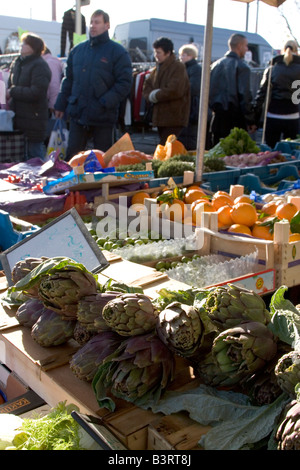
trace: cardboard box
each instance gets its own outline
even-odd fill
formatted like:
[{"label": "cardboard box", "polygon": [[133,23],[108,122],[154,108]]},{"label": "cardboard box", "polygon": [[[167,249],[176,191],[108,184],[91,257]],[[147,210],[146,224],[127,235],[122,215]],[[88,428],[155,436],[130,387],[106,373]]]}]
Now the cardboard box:
[{"label": "cardboard box", "polygon": [[32,390],[12,371],[4,364],[0,364],[0,388],[2,396],[5,401],[0,407],[0,413],[6,413],[20,415],[24,413],[37,408],[45,404],[45,401]]}]

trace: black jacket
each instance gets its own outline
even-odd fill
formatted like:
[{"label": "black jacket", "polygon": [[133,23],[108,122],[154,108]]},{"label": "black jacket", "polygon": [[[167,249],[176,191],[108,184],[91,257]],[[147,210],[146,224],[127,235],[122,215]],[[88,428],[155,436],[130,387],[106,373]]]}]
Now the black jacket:
[{"label": "black jacket", "polygon": [[33,142],[40,142],[44,141],[47,135],[48,111],[48,105],[47,92],[51,77],[51,71],[47,63],[42,57],[35,55],[31,55],[23,58],[20,55],[11,65],[8,83],[10,90],[11,99],[10,108],[15,112],[14,123],[14,128],[23,131],[26,137]]},{"label": "black jacket", "polygon": [[270,65],[266,68],[254,101],[255,112],[258,120],[260,118],[267,94],[270,73],[271,71],[270,96],[268,111],[277,114],[291,114],[299,111],[298,104],[292,100],[294,92],[297,99],[297,88],[293,88],[293,83],[300,80],[300,57],[295,55],[293,57],[293,61],[287,66],[283,60],[283,55],[277,55],[272,61]]},{"label": "black jacket", "polygon": [[[66,54],[66,45],[67,33],[69,40],[69,52],[73,47],[73,34],[75,33],[76,19],[76,11],[73,9],[71,9],[65,12],[64,12],[61,30],[61,45],[60,50],[61,48],[60,56],[65,58]],[[81,13],[81,34],[85,34],[86,30],[86,22],[85,18]]]},{"label": "black jacket", "polygon": [[233,112],[241,113],[244,117],[247,124],[250,125],[255,122],[252,103],[251,82],[251,71],[248,65],[234,51],[229,51],[223,57],[214,62],[211,67],[210,83],[209,106],[213,111],[221,110],[226,111],[230,110]]},{"label": "black jacket", "polygon": [[189,120],[190,124],[194,124],[198,122],[200,95],[202,69],[201,65],[195,60],[197,59],[193,59],[186,62],[185,64],[190,83],[191,102],[190,115]]}]

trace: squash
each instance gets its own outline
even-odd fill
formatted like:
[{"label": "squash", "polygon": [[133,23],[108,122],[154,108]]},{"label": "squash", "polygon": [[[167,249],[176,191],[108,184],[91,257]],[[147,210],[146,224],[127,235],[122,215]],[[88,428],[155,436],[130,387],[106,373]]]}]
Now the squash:
[{"label": "squash", "polygon": [[172,134],[173,135],[169,135],[166,141],[165,145],[166,159],[168,159],[174,156],[175,155],[186,155],[187,151],[184,145],[178,140],[177,139],[176,135]]},{"label": "squash", "polygon": [[156,160],[164,160],[166,156],[166,153],[165,146],[158,144],[155,150],[153,157]]},{"label": "squash", "polygon": [[147,162],[151,162],[152,160],[152,156],[140,151],[136,150],[128,150],[126,151],[121,151],[114,155],[107,166],[108,167],[117,167],[121,165],[130,165],[138,163]]},{"label": "squash", "polygon": [[104,153],[104,152],[100,151],[102,150],[93,149],[93,150],[90,150],[82,151],[75,155],[69,160],[68,164],[73,168],[84,165],[86,158],[90,155],[91,151],[95,154],[99,162],[104,169],[105,165],[103,157]]}]

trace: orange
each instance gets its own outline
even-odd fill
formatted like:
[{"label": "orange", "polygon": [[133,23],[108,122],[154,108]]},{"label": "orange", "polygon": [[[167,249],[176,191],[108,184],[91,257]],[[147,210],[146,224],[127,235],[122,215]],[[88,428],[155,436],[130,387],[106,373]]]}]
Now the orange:
[{"label": "orange", "polygon": [[234,200],[234,204],[236,204],[240,202],[246,202],[251,204],[252,202],[252,201],[249,196],[245,195],[243,195],[236,197]]},{"label": "orange", "polygon": [[215,209],[216,210],[225,205],[233,205],[234,202],[232,197],[228,195],[222,194],[215,194],[212,199],[212,204]]},{"label": "orange", "polygon": [[277,206],[275,214],[278,218],[283,219],[287,219],[289,222],[298,210],[296,205],[290,202],[291,203],[285,202],[282,203]]},{"label": "orange", "polygon": [[199,226],[201,221],[201,213],[204,212],[215,212],[215,210],[211,203],[207,201],[203,202],[201,202],[195,206],[194,210],[192,212],[192,220],[194,224]]},{"label": "orange", "polygon": [[196,201],[202,198],[203,198],[204,192],[198,189],[189,189],[186,193],[184,197],[184,200],[186,204],[191,204]]},{"label": "orange", "polygon": [[214,196],[224,195],[230,197],[231,197],[228,192],[220,190],[218,190],[215,194],[214,192]]},{"label": "orange", "polygon": [[289,242],[293,242],[298,241],[300,240],[300,233],[294,233],[290,235],[289,238]]},{"label": "orange", "polygon": [[140,191],[132,196],[131,200],[131,204],[144,204],[144,199],[152,197],[146,192]]},{"label": "orange", "polygon": [[228,232],[239,233],[243,234],[252,235],[252,233],[249,227],[243,224],[233,224],[228,228]]},{"label": "orange", "polygon": [[163,206],[163,210],[166,216],[172,221],[176,221],[178,222],[183,220],[185,216],[187,211],[187,207],[183,201],[178,199],[174,199],[172,204],[166,204],[166,202]]},{"label": "orange", "polygon": [[232,225],[233,223],[233,221],[231,215],[231,207],[228,205],[226,205],[221,207],[217,210],[218,218],[218,223],[219,227],[223,227],[228,225]]},{"label": "orange", "polygon": [[234,223],[239,224],[245,225],[249,227],[250,227],[257,221],[258,217],[257,212],[254,206],[251,204],[245,202],[241,202],[241,203],[236,204],[232,207],[231,214]]},{"label": "orange", "polygon": [[205,193],[205,192],[200,186],[196,185],[192,185],[188,187],[187,190],[188,191],[194,189],[201,191],[204,195]]},{"label": "orange", "polygon": [[274,201],[271,201],[263,205],[261,209],[261,213],[263,213],[269,215],[275,215],[276,209],[278,205],[278,203]]},{"label": "orange", "polygon": [[262,223],[260,222],[256,222],[253,226],[251,232],[252,230],[252,236],[256,238],[267,240],[273,240],[274,236],[270,229],[271,227],[266,225],[262,225]]},{"label": "orange", "polygon": [[203,198],[204,199],[199,199],[195,201],[191,204],[191,211],[193,211],[198,204],[204,202],[209,202],[208,200]]}]

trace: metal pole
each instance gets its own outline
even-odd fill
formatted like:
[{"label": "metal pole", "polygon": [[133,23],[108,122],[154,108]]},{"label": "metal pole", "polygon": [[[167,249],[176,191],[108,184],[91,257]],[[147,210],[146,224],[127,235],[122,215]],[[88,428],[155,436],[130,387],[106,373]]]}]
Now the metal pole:
[{"label": "metal pole", "polygon": [[249,15],[249,3],[246,4],[246,10],[247,8],[246,13],[246,31],[248,31]]},{"label": "metal pole", "polygon": [[257,0],[257,4],[256,17],[256,27],[255,31],[257,34],[258,30],[258,26],[259,10],[259,0]]},{"label": "metal pole", "polygon": [[200,94],[199,117],[198,126],[197,147],[196,170],[196,181],[201,181],[203,170],[203,164],[205,148],[206,138],[207,123],[209,98],[210,76],[211,53],[212,47],[213,25],[214,0],[207,0],[207,16],[204,39],[204,48],[203,46],[204,54],[202,67],[201,90]]},{"label": "metal pole", "polygon": [[52,21],[56,21],[56,0],[52,0]]},{"label": "metal pole", "polygon": [[187,22],[187,6],[188,0],[185,0],[185,4],[184,15],[184,22]]},{"label": "metal pole", "polygon": [[81,25],[81,2],[80,0],[76,0],[76,15],[75,30],[76,34],[80,35],[82,34]]}]

